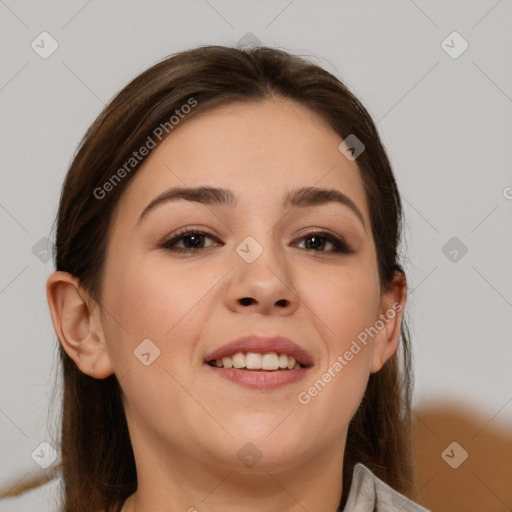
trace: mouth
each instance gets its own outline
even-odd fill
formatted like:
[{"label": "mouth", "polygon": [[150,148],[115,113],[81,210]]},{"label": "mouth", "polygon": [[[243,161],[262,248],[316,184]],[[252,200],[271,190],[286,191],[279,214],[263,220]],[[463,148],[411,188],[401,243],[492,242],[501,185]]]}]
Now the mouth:
[{"label": "mouth", "polygon": [[254,335],[249,335],[230,342],[207,355],[204,361],[205,366],[216,374],[228,380],[246,388],[259,389],[275,389],[300,380],[305,377],[307,370],[313,366],[313,359],[309,352],[288,338],[280,337],[265,337]]},{"label": "mouth", "polygon": [[269,371],[290,370],[297,370],[301,368],[305,368],[305,366],[298,362],[293,356],[285,354],[278,354],[274,352],[265,353],[247,352],[249,353],[238,352],[230,356],[226,356],[219,359],[205,361],[208,365],[218,368],[232,368],[252,371],[257,370]]}]

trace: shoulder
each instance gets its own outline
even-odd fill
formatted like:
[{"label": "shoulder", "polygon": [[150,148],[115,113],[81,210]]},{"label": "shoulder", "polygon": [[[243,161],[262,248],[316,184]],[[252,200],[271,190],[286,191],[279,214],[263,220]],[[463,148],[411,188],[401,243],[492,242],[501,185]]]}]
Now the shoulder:
[{"label": "shoulder", "polygon": [[59,477],[53,479],[41,486],[26,492],[18,496],[10,498],[5,498],[0,500],[0,508],[1,512],[18,512],[28,510],[36,510],[39,512],[60,512],[61,508],[60,499],[61,499],[62,479]]},{"label": "shoulder", "polygon": [[427,509],[415,503],[392,488],[373,474],[367,467],[358,462],[354,467],[352,482],[344,512],[387,512],[394,512],[398,510],[402,512],[429,512]]}]

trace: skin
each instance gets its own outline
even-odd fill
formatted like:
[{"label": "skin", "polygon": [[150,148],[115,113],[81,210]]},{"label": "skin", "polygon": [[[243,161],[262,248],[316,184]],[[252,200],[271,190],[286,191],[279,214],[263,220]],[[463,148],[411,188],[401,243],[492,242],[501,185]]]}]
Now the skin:
[{"label": "skin", "polygon": [[[114,213],[109,236],[101,305],[90,299],[73,276],[57,271],[48,278],[47,295],[54,326],[61,344],[83,373],[101,379],[115,373],[120,383],[138,474],[138,490],[124,503],[123,512],[217,510],[335,512],[341,495],[342,469],[347,427],[361,400],[371,372],[377,372],[398,347],[402,312],[397,312],[368,344],[305,406],[296,397],[316,382],[361,333],[396,304],[406,305],[406,278],[398,273],[389,291],[380,290],[368,206],[356,161],[350,161],[337,149],[342,139],[319,116],[293,101],[274,98],[257,103],[225,105],[185,121],[152,153],[125,190]],[[247,389],[221,378],[204,365],[205,354],[245,334],[284,335],[310,351],[315,362],[305,379],[273,391]],[[160,205],[137,222],[144,208],[158,195],[173,186],[190,187],[202,185],[230,189],[239,201],[235,208],[181,200]],[[363,213],[364,225],[349,207],[333,203],[283,210],[282,199],[286,191],[307,186],[337,189],[347,195]],[[213,235],[187,253],[176,253],[160,246],[178,230],[192,225]],[[344,238],[354,254],[335,253],[330,243],[311,249],[311,235],[326,230]],[[263,248],[263,253],[250,265],[234,250],[249,235]],[[147,367],[134,356],[134,349],[147,338],[160,349],[160,356]],[[245,467],[236,454],[248,441],[257,447],[262,456],[253,467]]]}]

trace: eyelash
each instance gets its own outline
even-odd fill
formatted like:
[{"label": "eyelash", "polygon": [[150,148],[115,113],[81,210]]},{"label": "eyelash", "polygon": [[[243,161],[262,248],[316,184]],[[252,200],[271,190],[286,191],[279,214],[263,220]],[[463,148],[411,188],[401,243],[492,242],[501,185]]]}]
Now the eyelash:
[{"label": "eyelash", "polygon": [[[198,249],[188,248],[176,248],[175,244],[187,237],[193,235],[205,236],[213,240],[219,241],[218,239],[209,233],[199,229],[185,228],[185,229],[176,233],[171,239],[167,240],[161,244],[161,248],[178,253],[191,253],[206,248],[199,247]],[[302,236],[300,240],[316,237],[323,239],[332,244],[334,249],[330,251],[320,251],[313,249],[305,249],[306,251],[311,252],[322,253],[326,252],[328,253],[351,254],[355,252],[342,238],[339,238],[327,232],[322,231],[318,232],[312,232]]]}]

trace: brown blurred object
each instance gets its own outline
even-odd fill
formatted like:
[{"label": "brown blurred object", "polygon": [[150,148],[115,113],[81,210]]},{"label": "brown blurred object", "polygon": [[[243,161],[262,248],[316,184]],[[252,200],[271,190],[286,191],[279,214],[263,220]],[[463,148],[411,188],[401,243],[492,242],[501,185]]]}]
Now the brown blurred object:
[{"label": "brown blurred object", "polygon": [[[413,426],[415,434],[415,445],[416,494],[413,500],[435,512],[512,512],[512,425],[505,421],[512,407],[512,400],[493,416],[486,416],[458,403],[424,404],[413,412]],[[465,456],[464,449],[468,457],[461,463]],[[450,464],[456,466],[460,464],[455,470]],[[454,441],[459,445],[451,445]]]}]

